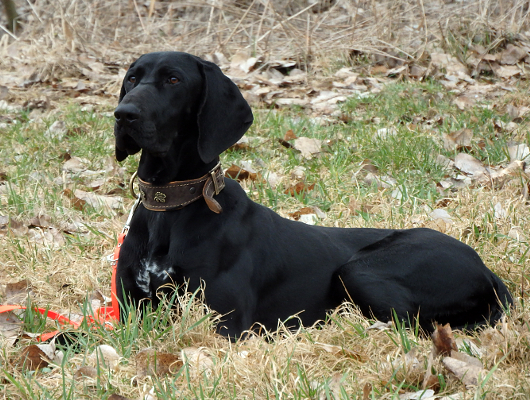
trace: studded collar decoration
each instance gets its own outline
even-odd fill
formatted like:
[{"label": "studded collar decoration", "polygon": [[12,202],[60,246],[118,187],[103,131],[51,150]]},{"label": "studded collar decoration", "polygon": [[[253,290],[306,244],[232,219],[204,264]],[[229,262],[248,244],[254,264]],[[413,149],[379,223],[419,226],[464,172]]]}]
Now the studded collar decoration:
[{"label": "studded collar decoration", "polygon": [[224,178],[220,162],[216,166],[205,175],[199,178],[191,180],[170,182],[164,185],[153,185],[138,178],[138,184],[140,192],[140,199],[143,206],[149,210],[156,211],[165,211],[179,209],[203,197],[208,206],[214,213],[222,213],[222,206],[212,197],[218,194],[225,186]]}]

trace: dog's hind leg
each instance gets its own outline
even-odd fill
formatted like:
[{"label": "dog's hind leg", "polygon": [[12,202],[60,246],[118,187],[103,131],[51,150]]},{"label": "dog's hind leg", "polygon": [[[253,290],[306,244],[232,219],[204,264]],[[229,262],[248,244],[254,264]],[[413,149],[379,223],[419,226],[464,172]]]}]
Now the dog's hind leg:
[{"label": "dog's hind leg", "polygon": [[350,301],[359,307],[364,316],[385,322],[393,320],[394,312],[399,319],[412,322],[418,312],[418,306],[414,301],[414,295],[407,287],[400,284],[398,280],[387,280],[368,268],[365,260],[351,261],[341,267],[338,274],[340,282],[345,292],[345,299]]},{"label": "dog's hind leg", "polygon": [[450,237],[433,231],[422,229],[399,231],[392,235],[361,249],[346,263],[337,272],[344,285],[345,290],[353,302],[358,305],[365,316],[373,317],[386,322],[393,316],[391,309],[395,311],[398,318],[411,323],[416,316],[423,330],[432,331],[434,321],[441,324],[450,323],[452,328],[473,328],[488,323],[494,323],[502,314],[502,308],[499,303],[510,305],[512,301],[508,291],[500,279],[484,265],[477,253],[468,246]]}]

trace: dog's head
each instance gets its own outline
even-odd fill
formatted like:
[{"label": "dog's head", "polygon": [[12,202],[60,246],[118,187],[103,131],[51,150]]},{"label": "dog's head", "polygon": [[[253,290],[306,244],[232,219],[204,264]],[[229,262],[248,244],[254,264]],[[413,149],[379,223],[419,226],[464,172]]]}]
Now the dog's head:
[{"label": "dog's head", "polygon": [[156,156],[166,157],[175,139],[181,135],[196,135],[198,153],[203,162],[208,163],[241,138],[253,121],[251,109],[236,86],[216,65],[189,54],[180,52],[158,52],[143,55],[131,65],[124,79],[120,93],[119,104],[115,111],[116,122],[114,127],[116,156],[118,162],[142,149]]}]

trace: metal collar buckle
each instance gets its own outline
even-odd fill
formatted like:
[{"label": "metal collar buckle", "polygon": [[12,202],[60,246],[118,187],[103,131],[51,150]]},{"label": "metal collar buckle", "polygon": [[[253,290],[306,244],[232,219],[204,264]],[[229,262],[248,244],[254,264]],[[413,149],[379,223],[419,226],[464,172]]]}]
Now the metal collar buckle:
[{"label": "metal collar buckle", "polygon": [[220,187],[217,177],[218,168],[219,170],[220,168],[221,162],[219,161],[216,165],[216,166],[212,168],[209,172],[210,175],[213,182],[214,187],[215,191],[215,195],[218,195],[222,189],[222,187]]}]

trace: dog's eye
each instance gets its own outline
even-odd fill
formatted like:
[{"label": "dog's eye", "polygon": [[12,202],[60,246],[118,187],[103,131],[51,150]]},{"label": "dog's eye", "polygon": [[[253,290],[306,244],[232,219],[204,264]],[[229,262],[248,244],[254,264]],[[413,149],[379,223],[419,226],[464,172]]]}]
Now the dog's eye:
[{"label": "dog's eye", "polygon": [[134,76],[130,76],[128,79],[129,82],[134,84],[136,81],[136,77]]},{"label": "dog's eye", "polygon": [[174,84],[175,84],[179,82],[179,79],[173,76],[169,78],[168,81],[169,83]]}]

